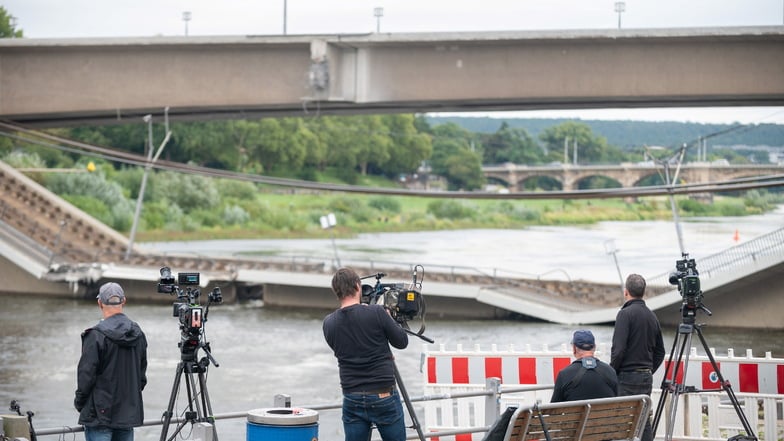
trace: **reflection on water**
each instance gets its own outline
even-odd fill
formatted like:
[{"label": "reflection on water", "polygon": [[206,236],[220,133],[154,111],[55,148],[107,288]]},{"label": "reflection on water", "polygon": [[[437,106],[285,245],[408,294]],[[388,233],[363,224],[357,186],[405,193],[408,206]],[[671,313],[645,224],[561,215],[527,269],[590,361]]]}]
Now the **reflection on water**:
[{"label": "reflection on water", "polygon": [[[214,413],[221,414],[272,406],[274,394],[289,394],[294,406],[338,403],[341,398],[336,361],[323,339],[321,329],[322,311],[264,309],[258,303],[212,306],[206,326],[206,336],[221,367],[210,367],[207,385]],[[99,310],[93,301],[42,299],[20,295],[0,297],[0,405],[4,408],[13,399],[21,401],[22,409],[35,411],[34,427],[45,428],[77,424],[77,414],[72,405],[80,347],[80,333],[99,319]],[[428,319],[427,335],[450,350],[461,344],[466,351],[477,345],[489,349],[493,343],[501,350],[513,345],[520,350],[529,344],[534,350],[545,344],[553,348],[569,343],[573,327],[561,325],[500,320],[478,321]],[[146,419],[157,419],[167,407],[180,354],[177,346],[180,336],[177,320],[172,317],[170,306],[137,305],[129,298],[128,315],[140,323],[149,340],[149,382],[144,394]],[[749,347],[757,356],[772,350],[774,357],[784,357],[784,331],[734,331],[705,327],[704,334],[709,344],[721,354],[732,348],[740,355]],[[401,375],[411,397],[422,395],[423,375],[420,371],[420,354],[425,342],[412,337],[409,349],[394,352]],[[342,439],[339,411],[320,411],[319,416],[319,435],[322,440]],[[218,420],[219,438],[226,440],[240,440],[245,438],[245,420]],[[157,440],[160,435],[160,426],[137,429],[137,440]],[[612,326],[591,326],[599,342],[610,344]],[[665,345],[670,348],[676,331],[665,329]],[[182,412],[182,400],[175,411]],[[696,337],[692,345],[700,345]]]}]

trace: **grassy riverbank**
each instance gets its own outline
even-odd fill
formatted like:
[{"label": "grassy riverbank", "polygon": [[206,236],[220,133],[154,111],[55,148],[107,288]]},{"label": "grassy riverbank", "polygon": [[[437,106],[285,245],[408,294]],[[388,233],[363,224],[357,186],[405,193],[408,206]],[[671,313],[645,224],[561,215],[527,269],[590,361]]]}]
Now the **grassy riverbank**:
[{"label": "grassy riverbank", "polygon": [[[194,211],[187,217],[172,220],[160,228],[145,228],[138,233],[137,238],[142,241],[156,241],[261,238],[295,238],[348,237],[363,233],[443,230],[484,228],[493,229],[523,228],[534,225],[583,225],[606,221],[672,220],[669,198],[646,198],[631,202],[615,199],[577,200],[529,200],[525,201],[483,200],[464,200],[410,197],[374,196],[332,193],[314,194],[276,192],[262,193],[235,202],[248,216],[242,223],[227,224],[217,212]],[[685,219],[695,216],[739,216],[763,213],[773,208],[777,198],[767,194],[751,192],[744,197],[715,196],[712,203],[699,202],[683,197],[677,198],[680,216]],[[336,213],[337,224],[333,230],[321,229],[320,217],[328,213]]]}]

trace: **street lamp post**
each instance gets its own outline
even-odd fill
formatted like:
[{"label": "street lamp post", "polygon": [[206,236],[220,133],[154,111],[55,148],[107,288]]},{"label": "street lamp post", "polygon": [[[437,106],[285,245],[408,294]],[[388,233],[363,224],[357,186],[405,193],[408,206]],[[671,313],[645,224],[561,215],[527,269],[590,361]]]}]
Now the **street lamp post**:
[{"label": "street lamp post", "polygon": [[377,27],[376,32],[380,34],[380,20],[383,15],[384,10],[383,7],[378,7],[374,8],[374,16],[376,17],[377,23]]},{"label": "street lamp post", "polygon": [[283,35],[287,35],[287,0],[284,0],[283,5]]},{"label": "street lamp post", "polygon": [[184,21],[185,25],[185,36],[188,36],[188,23],[191,19],[191,12],[189,11],[184,11],[182,14],[182,20]]},{"label": "street lamp post", "polygon": [[625,2],[623,1],[616,1],[614,5],[614,9],[615,11],[618,15],[618,29],[621,29],[621,16],[624,11],[625,13]]},{"label": "street lamp post", "polygon": [[152,165],[153,148],[152,139],[152,115],[148,114],[143,117],[143,121],[147,123],[148,127],[147,148],[147,161],[141,183],[139,192],[137,199],[131,231],[130,232],[128,245],[125,256],[125,260],[128,260],[132,251],[133,245],[135,238],[139,218],[141,210],[149,172]]},{"label": "street lamp post", "polygon": [[125,260],[128,260],[132,251],[143,201],[146,184],[150,170],[159,157],[170,138],[171,134],[168,122],[168,107],[166,107],[164,112],[165,116],[165,123],[166,135],[154,157],[153,156],[152,123],[152,114],[146,115],[142,118],[148,125],[147,150],[148,148],[147,161],[141,183],[134,214],[134,218],[129,237],[128,246],[125,255]]},{"label": "street lamp post", "polygon": [[329,229],[330,231],[331,238],[335,260],[337,264],[337,268],[341,267],[340,259],[339,259],[333,231],[336,224],[336,218],[333,212],[326,215],[320,217],[320,224],[323,229]]},{"label": "street lamp post", "polygon": [[15,38],[16,34],[16,27],[18,23],[18,18],[12,15],[9,18],[9,23],[11,31],[11,38]]},{"label": "street lamp post", "polygon": [[618,263],[617,256],[618,251],[615,245],[614,239],[609,239],[604,242],[605,248],[606,253],[612,255],[618,274],[619,278],[622,298],[624,294],[624,282],[622,274]]}]

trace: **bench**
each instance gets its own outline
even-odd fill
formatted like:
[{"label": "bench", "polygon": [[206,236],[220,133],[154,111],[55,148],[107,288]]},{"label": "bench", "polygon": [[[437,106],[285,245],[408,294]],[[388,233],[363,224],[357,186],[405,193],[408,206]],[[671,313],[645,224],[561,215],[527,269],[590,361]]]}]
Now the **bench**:
[{"label": "bench", "polygon": [[652,401],[646,394],[629,396],[565,402],[536,405],[517,409],[511,418],[504,437],[504,441],[546,440],[551,441],[593,441],[620,440],[639,441],[644,427],[645,421],[648,417]]}]

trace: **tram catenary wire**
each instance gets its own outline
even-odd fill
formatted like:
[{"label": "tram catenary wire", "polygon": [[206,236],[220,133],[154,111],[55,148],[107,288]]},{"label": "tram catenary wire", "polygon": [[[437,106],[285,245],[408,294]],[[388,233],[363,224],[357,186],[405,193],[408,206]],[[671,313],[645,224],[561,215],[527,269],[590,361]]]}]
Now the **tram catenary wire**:
[{"label": "tram catenary wire", "polygon": [[[159,160],[150,166],[159,170],[173,171],[209,177],[236,180],[301,189],[377,195],[489,200],[582,199],[599,199],[675,195],[737,191],[784,186],[784,174],[780,174],[703,183],[620,188],[558,191],[512,192],[507,193],[489,192],[436,191],[368,187],[316,182],[243,173],[186,164],[164,160]],[[29,129],[6,122],[0,122],[0,136],[6,137],[47,147],[121,163],[140,166],[147,166],[147,159],[143,156],[123,151],[84,143]],[[56,143],[42,141],[36,138],[42,138]]]}]

